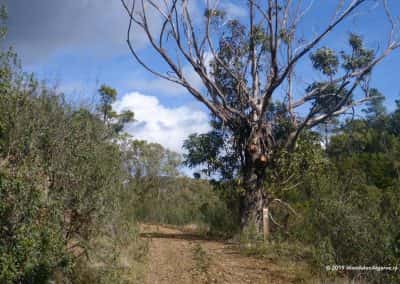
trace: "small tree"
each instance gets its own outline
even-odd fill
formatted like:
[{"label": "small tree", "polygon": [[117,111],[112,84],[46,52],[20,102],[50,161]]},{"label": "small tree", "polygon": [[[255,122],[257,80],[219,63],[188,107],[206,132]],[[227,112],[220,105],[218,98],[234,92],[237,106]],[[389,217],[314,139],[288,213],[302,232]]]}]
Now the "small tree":
[{"label": "small tree", "polygon": [[117,92],[115,89],[103,84],[98,90],[100,97],[100,102],[98,107],[98,111],[99,111],[104,123],[112,130],[112,134],[117,134],[122,131],[125,124],[134,121],[134,114],[132,111],[126,110],[118,114],[114,111],[112,105],[116,100],[117,96]]},{"label": "small tree", "polygon": [[[185,87],[194,97],[208,108],[217,122],[232,142],[232,150],[236,155],[240,165],[239,172],[242,177],[245,191],[241,203],[242,227],[254,221],[260,230],[262,222],[262,209],[270,203],[269,192],[264,189],[265,173],[275,154],[282,149],[292,151],[301,132],[342,114],[369,100],[368,84],[372,69],[400,45],[395,36],[396,24],[389,11],[386,1],[382,1],[388,20],[392,27],[386,47],[379,53],[365,47],[361,36],[350,34],[349,45],[339,53],[331,48],[321,46],[322,41],[341,23],[369,1],[363,0],[339,1],[331,20],[319,34],[306,37],[300,37],[299,24],[310,8],[301,1],[281,0],[245,0],[236,2],[247,9],[247,16],[245,20],[231,18],[218,5],[219,1],[205,1],[204,12],[203,18],[196,16],[192,1],[167,0],[163,1],[145,0],[128,2],[121,0],[129,18],[127,41],[130,50],[136,61],[152,74]],[[312,67],[323,75],[323,79],[311,82],[302,94],[296,94],[294,86],[297,65],[310,55]],[[142,29],[151,47],[167,67],[166,73],[160,68],[153,68],[140,54],[132,37],[135,29]],[[188,78],[186,64],[197,73],[203,83],[200,88]],[[161,19],[161,25],[156,27],[150,19]],[[279,108],[272,108],[276,100],[279,104]],[[299,115],[300,108],[309,110]]]},{"label": "small tree", "polygon": [[100,89],[98,90],[100,97],[100,101],[99,110],[101,113],[103,117],[103,122],[108,123],[111,119],[115,117],[116,115],[115,111],[112,110],[112,103],[114,103],[116,99],[117,94],[116,90],[106,85],[101,85]]}]

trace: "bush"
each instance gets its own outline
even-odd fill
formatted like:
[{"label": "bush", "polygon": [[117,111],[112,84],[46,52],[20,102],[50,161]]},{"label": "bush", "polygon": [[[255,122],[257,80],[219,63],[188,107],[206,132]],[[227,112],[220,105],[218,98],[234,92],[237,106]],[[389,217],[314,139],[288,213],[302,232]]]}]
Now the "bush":
[{"label": "bush", "polygon": [[[325,274],[325,265],[349,265],[356,266],[360,265],[371,266],[397,266],[399,259],[392,247],[398,230],[398,219],[388,216],[388,212],[398,212],[398,204],[383,205],[387,199],[392,199],[394,194],[399,198],[399,191],[384,191],[374,186],[369,186],[364,183],[360,183],[363,177],[358,177],[355,171],[349,180],[335,175],[335,171],[323,173],[319,173],[318,177],[313,174],[312,183],[307,185],[312,193],[306,207],[303,207],[303,221],[292,228],[293,235],[298,239],[304,240],[309,244],[314,246],[312,262]],[[383,279],[393,279],[398,276],[389,273],[370,271],[363,273],[363,277],[372,281],[383,281]],[[359,274],[359,271],[346,271],[351,278]]]},{"label": "bush", "polygon": [[66,252],[63,240],[62,229],[59,224],[56,211],[46,206],[41,192],[34,185],[25,183],[19,179],[13,179],[0,175],[0,214],[0,283],[7,283],[15,282],[22,283],[43,283],[50,278],[55,268],[66,270],[71,260]]},{"label": "bush", "polygon": [[[125,214],[121,200],[126,198],[123,185],[129,176],[120,146],[116,141],[120,138],[113,128],[100,119],[99,115],[82,108],[76,108],[66,103],[62,95],[55,90],[37,82],[31,75],[24,74],[18,67],[15,54],[8,52],[2,54],[0,62],[0,111],[0,224],[0,283],[45,283],[48,279],[61,278],[63,282],[76,280],[83,267],[92,268],[86,261],[88,256],[95,251],[107,251],[104,256],[113,256],[108,252],[122,250],[128,241],[121,241],[122,232],[129,228],[133,228],[125,238],[131,240],[130,250],[143,251],[139,243],[136,223]],[[104,271],[119,276],[118,269],[105,259],[100,260],[104,263],[103,273],[93,268],[89,271],[102,279]],[[113,243],[112,248],[100,240],[107,240]],[[115,224],[112,228],[106,227],[110,221]]]},{"label": "bush", "polygon": [[146,186],[146,181],[143,181],[139,184],[134,185],[139,200],[135,202],[137,204],[135,214],[141,221],[165,224],[178,225],[196,224],[199,227],[204,229],[210,233],[220,235],[231,235],[237,228],[237,219],[232,211],[228,208],[227,203],[214,187],[208,181],[202,180],[197,180],[184,177],[169,178],[167,177],[161,177],[160,187],[151,185]]}]

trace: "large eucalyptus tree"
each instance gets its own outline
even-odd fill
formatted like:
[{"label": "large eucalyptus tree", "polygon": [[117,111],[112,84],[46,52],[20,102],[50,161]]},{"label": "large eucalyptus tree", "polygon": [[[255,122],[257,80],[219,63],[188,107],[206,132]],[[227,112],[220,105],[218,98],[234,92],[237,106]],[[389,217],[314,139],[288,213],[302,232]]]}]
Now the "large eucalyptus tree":
[{"label": "large eucalyptus tree", "polygon": [[[127,41],[130,51],[137,62],[154,75],[182,86],[195,98],[206,106],[232,139],[233,148],[239,158],[240,170],[245,191],[242,202],[242,225],[246,226],[253,221],[261,228],[261,211],[269,202],[268,190],[264,188],[265,172],[275,152],[279,149],[293,150],[301,132],[342,114],[373,98],[369,90],[369,83],[372,69],[399,46],[396,18],[392,15],[386,1],[351,0],[323,1],[267,0],[214,1],[166,0],[121,0],[129,18]],[[356,11],[367,11],[372,14],[380,10],[388,21],[387,42],[376,50],[366,48],[361,36],[350,33],[348,42],[338,43],[342,46],[340,52],[324,46],[326,38],[352,17],[362,17]],[[313,2],[324,3],[324,7],[318,8],[324,16],[327,8],[334,7],[330,18],[318,19],[318,34],[311,26],[305,29],[304,17],[315,8]],[[305,71],[306,58],[311,61],[311,69],[320,73],[319,80],[312,80],[311,71],[308,79],[312,81],[303,87],[296,79],[300,69]],[[156,57],[141,53],[141,47],[135,37],[143,33]],[[243,8],[246,16],[236,17],[228,12],[233,5]],[[278,100],[280,105],[280,111],[271,111],[271,107]],[[200,78],[201,86],[193,79],[192,71]],[[282,116],[289,122],[282,132]]]}]

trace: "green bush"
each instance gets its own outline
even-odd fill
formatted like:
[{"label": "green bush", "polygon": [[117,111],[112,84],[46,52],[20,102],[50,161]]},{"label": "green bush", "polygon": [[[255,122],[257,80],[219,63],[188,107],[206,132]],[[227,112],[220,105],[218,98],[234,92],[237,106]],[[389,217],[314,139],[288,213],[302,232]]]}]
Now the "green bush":
[{"label": "green bush", "polygon": [[157,182],[155,186],[148,183],[144,180],[139,184],[134,185],[139,199],[135,202],[136,206],[135,214],[142,222],[149,222],[176,225],[180,225],[195,224],[213,234],[224,235],[231,235],[237,228],[237,218],[232,210],[229,209],[227,203],[219,193],[208,181],[191,179],[184,177],[179,177],[173,178],[169,177],[160,177],[162,181],[160,187]]},{"label": "green bush", "polygon": [[42,193],[34,185],[25,183],[19,179],[13,179],[0,175],[0,224],[0,283],[10,283],[14,282],[23,283],[43,283],[50,278],[55,268],[66,270],[70,261],[69,256],[66,252],[63,240],[62,229],[57,222],[58,218],[53,207],[47,207],[43,199]]},{"label": "green bush", "polygon": [[[128,226],[133,228],[125,238],[134,239],[131,244],[141,253],[136,223],[124,213],[125,207],[121,202],[124,192],[124,183],[129,177],[129,172],[125,165],[125,157],[117,140],[121,138],[111,123],[103,121],[100,115],[81,108],[76,108],[66,103],[62,95],[55,90],[38,82],[30,75],[24,74],[18,66],[16,55],[10,51],[1,54],[0,63],[0,164],[0,283],[44,283],[49,279],[60,278],[64,281],[74,280],[87,258],[93,251],[110,250],[107,245],[98,240],[107,238],[115,243],[112,251],[122,249],[126,242],[119,241],[120,235],[110,234],[116,230],[123,232]],[[117,268],[102,260],[106,264],[103,269],[119,275]],[[107,227],[108,221],[117,224],[112,228]]]}]

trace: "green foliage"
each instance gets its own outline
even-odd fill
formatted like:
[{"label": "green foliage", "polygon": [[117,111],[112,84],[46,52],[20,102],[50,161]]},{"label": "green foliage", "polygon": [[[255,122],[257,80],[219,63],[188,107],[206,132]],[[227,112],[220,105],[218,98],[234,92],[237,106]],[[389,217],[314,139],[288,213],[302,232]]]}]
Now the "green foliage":
[{"label": "green foliage", "polygon": [[183,146],[188,153],[184,154],[185,164],[190,167],[195,167],[201,165],[205,166],[203,172],[209,175],[216,171],[221,167],[220,150],[224,143],[223,139],[219,133],[215,131],[204,134],[191,134],[185,141]]},{"label": "green foliage", "polygon": [[396,100],[396,110],[389,116],[388,129],[389,133],[390,133],[398,137],[400,137],[400,100]]},{"label": "green foliage", "polygon": [[[399,136],[393,135],[390,121],[395,115],[380,114],[379,120],[374,116],[368,116],[364,119],[354,120],[346,122],[337,134],[332,135],[326,150],[321,147],[317,136],[311,133],[300,137],[295,153],[281,153],[269,173],[269,182],[275,197],[285,201],[296,211],[297,216],[285,206],[271,205],[271,212],[277,224],[272,223],[272,239],[279,242],[283,240],[300,241],[311,248],[311,253],[305,258],[325,275],[325,265],[335,265],[396,266],[399,262],[398,248],[399,224],[399,179]],[[374,283],[390,283],[398,281],[396,273],[368,271],[363,277]],[[346,271],[350,278],[355,277],[358,272]]]},{"label": "green foliage", "polygon": [[[315,246],[313,260],[316,266],[324,272],[324,265],[333,265],[338,264],[371,266],[375,265],[386,266],[395,266],[399,262],[394,253],[393,247],[394,237],[397,233],[398,223],[398,217],[385,217],[386,213],[398,209],[398,205],[383,206],[384,200],[387,199],[386,193],[375,187],[361,184],[359,179],[345,180],[331,174],[319,177],[304,218],[303,228],[295,232]],[[388,275],[371,271],[366,273],[365,278],[376,281],[382,281],[388,277],[394,277],[394,275]],[[347,271],[352,277],[356,272]]]},{"label": "green foliage", "polygon": [[325,47],[319,49],[314,53],[310,56],[312,63],[314,68],[320,71],[325,75],[331,76],[336,74],[338,70],[339,62],[338,56],[335,53],[332,49]]},{"label": "green foliage", "polygon": [[208,227],[212,231],[226,232],[231,231],[234,224],[233,219],[226,205],[220,198],[217,193],[208,182],[201,180],[196,180],[179,176],[180,156],[176,153],[169,151],[158,144],[135,140],[131,143],[130,148],[127,152],[130,162],[128,167],[134,178],[130,182],[127,186],[133,189],[135,193],[135,215],[140,221],[180,225],[195,224]]},{"label": "green foliage", "polygon": [[31,183],[28,183],[21,178],[17,179],[0,175],[0,200],[1,198],[0,210],[0,283],[6,283],[19,282],[44,283],[51,275],[55,268],[64,269],[68,267],[70,260],[63,242],[60,225],[57,223],[58,219],[56,208],[49,207],[44,201],[43,193]]},{"label": "green foliage", "polygon": [[[267,185],[270,199],[271,227],[271,239],[266,243],[260,239],[254,228],[250,227],[241,234],[241,249],[243,253],[282,260],[287,258],[293,261],[307,261],[322,278],[342,276],[325,270],[326,265],[398,266],[399,258],[400,186],[400,135],[397,131],[398,109],[387,115],[380,100],[368,105],[365,118],[343,122],[342,126],[326,137],[328,143],[322,144],[320,135],[316,132],[308,131],[302,133],[293,152],[276,151],[267,170]],[[396,273],[370,271],[364,273],[362,278],[373,283],[393,283],[399,281]],[[346,277],[353,278],[359,276],[356,271],[346,271]],[[235,195],[231,192],[224,191],[225,202]],[[379,97],[378,91],[371,89],[371,96]],[[233,207],[238,203],[232,203]]]},{"label": "green foliage", "polygon": [[[15,54],[11,50],[1,53],[0,66],[0,161],[0,283],[45,283],[51,280],[83,282],[77,280],[82,267],[101,278],[104,273],[87,264],[87,256],[91,254],[91,259],[101,262],[108,274],[120,277],[117,267],[110,266],[112,255],[110,251],[117,252],[125,247],[129,238],[130,250],[138,253],[144,251],[137,237],[138,233],[136,223],[125,211],[127,205],[121,202],[129,196],[124,192],[123,184],[130,176],[126,164],[126,156],[121,150],[120,144],[115,142],[119,137],[112,121],[99,119],[98,115],[85,109],[77,109],[66,103],[62,95],[21,71]],[[134,114],[126,112],[116,117],[122,130],[123,124],[132,120]],[[114,96],[110,89],[102,88],[103,104],[109,104]],[[108,251],[101,256],[92,255],[94,251]],[[107,119],[114,110],[108,108]],[[132,265],[139,261],[139,257],[134,257]],[[109,222],[115,224],[112,228],[106,227]],[[119,232],[117,236],[112,232]],[[107,242],[98,241],[107,239]]]},{"label": "green foliage", "polygon": [[358,69],[364,68],[370,64],[374,58],[374,51],[370,49],[366,49],[361,36],[351,33],[349,37],[349,44],[352,50],[351,54],[346,54],[342,51],[342,57],[344,61],[342,67],[349,71],[355,71]]},{"label": "green foliage", "polygon": [[[312,113],[322,113],[329,114],[352,102],[354,89],[346,88],[346,84],[340,81],[333,80],[333,76],[340,72],[346,76],[352,72],[364,72],[364,69],[368,67],[375,57],[373,50],[365,48],[362,38],[358,35],[354,34],[350,34],[349,39],[350,52],[342,50],[339,57],[334,50],[327,47],[323,47],[318,49],[310,55],[310,57],[313,67],[324,75],[328,77],[328,81],[314,81],[305,89],[310,95],[305,99],[312,102]],[[367,78],[371,70],[367,70],[366,74],[359,79],[367,84]],[[371,94],[367,91],[366,95],[374,96],[378,94],[376,89],[371,89]],[[375,98],[374,102],[378,102]]]},{"label": "green foliage", "polygon": [[134,121],[134,113],[128,110],[126,110],[118,114],[113,110],[112,105],[115,101],[117,97],[117,91],[113,88],[106,85],[101,85],[98,91],[100,98],[100,103],[97,109],[99,111],[104,123],[107,125],[111,132],[111,135],[120,133],[122,131],[125,124]]},{"label": "green foliage", "polygon": [[139,226],[136,226],[137,219],[135,213],[135,207],[136,205],[133,192],[130,188],[124,187],[118,193],[117,198],[114,198],[114,203],[110,208],[111,212],[105,216],[103,225],[99,227],[99,231],[97,235],[88,242],[89,249],[88,254],[89,262],[85,259],[81,259],[77,261],[70,277],[73,283],[142,283],[144,278],[145,264],[145,260],[148,250],[148,242],[139,239]]},{"label": "green foliage", "polygon": [[[330,84],[326,86],[322,83],[316,82],[307,87],[307,92],[316,92],[316,95],[307,99],[313,101],[313,106],[315,113],[329,113],[337,109],[337,105],[341,103],[343,100],[347,100],[346,98],[348,90],[342,86],[335,84]],[[351,100],[348,100],[347,103],[351,103]]]},{"label": "green foliage", "polygon": [[131,141],[128,141],[128,145],[124,145],[128,148],[125,149],[129,163],[128,167],[131,174],[135,176],[136,181],[140,182],[142,178],[150,180],[155,180],[161,176],[168,176],[173,177],[178,175],[181,162],[181,158],[179,154],[170,150],[163,148],[162,145],[155,143],[149,143],[143,140],[135,140]]},{"label": "green foliage", "polygon": [[135,210],[135,215],[140,220],[144,222],[179,225],[195,225],[209,233],[218,235],[227,236],[233,234],[237,229],[237,216],[228,207],[227,203],[223,198],[207,181],[201,180],[197,180],[184,177],[175,178],[167,177],[161,177],[159,183],[155,184],[148,180],[144,179],[140,183],[136,182],[135,186],[135,190],[137,198]]},{"label": "green foliage", "polygon": [[373,185],[382,188],[386,188],[395,184],[398,178],[398,159],[399,139],[384,128],[381,127],[381,124],[372,124],[367,121],[354,121],[347,124],[344,129],[344,133],[332,137],[331,144],[327,151],[334,160],[343,175],[353,169],[357,169],[363,172],[369,185]]},{"label": "green foliage", "polygon": [[116,90],[108,86],[104,85],[102,85],[99,90],[100,98],[100,103],[99,110],[103,115],[103,119],[105,122],[110,119],[114,117],[116,113],[112,111],[112,103],[114,103],[116,99],[117,94]]}]

